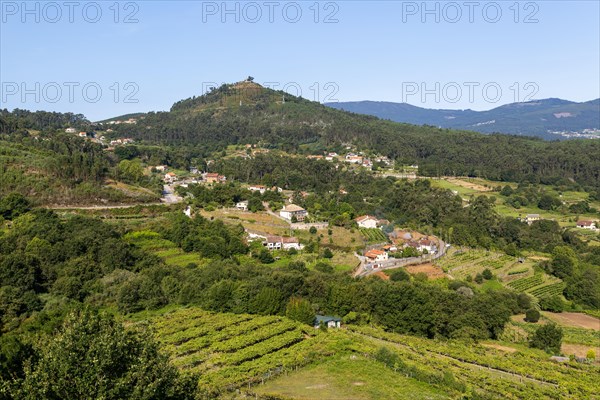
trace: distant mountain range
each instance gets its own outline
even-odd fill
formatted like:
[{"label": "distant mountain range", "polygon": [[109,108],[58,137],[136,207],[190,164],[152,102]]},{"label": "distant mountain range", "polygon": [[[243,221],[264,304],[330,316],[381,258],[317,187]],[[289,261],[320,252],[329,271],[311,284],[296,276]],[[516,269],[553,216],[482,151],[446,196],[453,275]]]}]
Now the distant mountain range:
[{"label": "distant mountain range", "polygon": [[368,101],[325,103],[326,106],[355,113],[371,115],[383,119],[419,125],[429,125],[444,128],[478,131],[482,133],[501,133],[518,135],[535,136],[550,140],[574,138],[600,138],[600,99],[580,103],[554,98],[517,103],[508,104],[486,111],[434,109],[423,108],[403,103]]}]

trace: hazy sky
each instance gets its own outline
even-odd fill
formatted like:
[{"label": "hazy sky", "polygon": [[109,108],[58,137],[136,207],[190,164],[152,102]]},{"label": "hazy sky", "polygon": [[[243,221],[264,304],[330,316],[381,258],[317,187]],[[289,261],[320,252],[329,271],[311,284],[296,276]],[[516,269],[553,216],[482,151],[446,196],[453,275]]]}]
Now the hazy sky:
[{"label": "hazy sky", "polygon": [[600,97],[600,1],[480,1],[435,2],[377,1],[294,2],[262,1],[252,2],[158,1],[85,1],[29,2],[1,0],[0,5],[0,107],[79,112],[94,121],[131,112],[168,110],[175,101],[203,93],[207,86],[254,77],[255,81],[318,101],[376,100],[406,102],[423,107],[489,109],[509,102],[554,97],[583,102]]}]

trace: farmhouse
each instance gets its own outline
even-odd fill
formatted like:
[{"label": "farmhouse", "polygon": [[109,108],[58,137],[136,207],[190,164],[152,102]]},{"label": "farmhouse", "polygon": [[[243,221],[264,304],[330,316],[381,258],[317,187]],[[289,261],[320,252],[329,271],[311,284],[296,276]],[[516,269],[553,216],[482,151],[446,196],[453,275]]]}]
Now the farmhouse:
[{"label": "farmhouse", "polygon": [[235,208],[242,211],[247,211],[248,209],[248,201],[241,201],[237,203],[236,204]]},{"label": "farmhouse", "polygon": [[226,177],[217,173],[206,173],[204,177],[206,182],[209,183],[215,183],[224,182],[226,181]]},{"label": "farmhouse", "polygon": [[307,211],[301,207],[294,204],[289,204],[284,207],[280,212],[280,216],[285,219],[291,221],[295,217],[296,221],[302,222],[308,215]]},{"label": "farmhouse", "polygon": [[538,214],[527,214],[523,221],[529,225],[530,225],[534,222],[540,220],[540,215]]},{"label": "farmhouse", "polygon": [[279,249],[288,250],[292,248],[297,250],[301,250],[303,246],[299,244],[298,238],[293,237],[271,236],[267,236],[267,239],[262,244],[270,250],[281,250]]},{"label": "farmhouse", "polygon": [[345,162],[357,164],[362,164],[363,161],[363,157],[352,153],[350,153],[345,156]]},{"label": "farmhouse", "polygon": [[428,253],[432,253],[438,250],[434,241],[427,238],[423,238],[418,242],[418,246],[417,249],[421,252],[427,251]]},{"label": "farmhouse", "polygon": [[596,222],[591,220],[581,220],[577,222],[577,228],[592,230],[596,230],[597,229]]},{"label": "farmhouse", "polygon": [[264,194],[267,189],[266,188],[264,185],[250,185],[248,189],[253,192],[258,191],[260,194]]},{"label": "farmhouse", "polygon": [[393,244],[390,244],[383,246],[383,249],[386,253],[395,252],[398,250],[397,246]]},{"label": "farmhouse", "polygon": [[164,178],[164,182],[167,183],[172,183],[176,181],[177,180],[177,176],[176,174],[172,172],[169,172],[165,174]]},{"label": "farmhouse", "polygon": [[374,217],[368,215],[364,215],[355,219],[359,227],[364,228],[377,228],[378,219]]},{"label": "farmhouse", "polygon": [[321,316],[317,315],[315,319],[314,325],[315,329],[319,329],[321,325],[322,324],[326,326],[328,328],[340,328],[341,326],[341,318],[337,317],[329,316]]},{"label": "farmhouse", "polygon": [[374,249],[370,250],[365,253],[365,256],[369,262],[371,262],[384,261],[388,259],[388,253],[382,250],[378,250]]}]

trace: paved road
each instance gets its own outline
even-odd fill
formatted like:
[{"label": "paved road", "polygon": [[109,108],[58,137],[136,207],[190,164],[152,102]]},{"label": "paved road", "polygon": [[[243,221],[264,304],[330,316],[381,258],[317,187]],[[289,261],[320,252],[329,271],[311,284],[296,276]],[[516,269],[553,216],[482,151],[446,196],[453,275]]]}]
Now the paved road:
[{"label": "paved road", "polygon": [[161,201],[166,204],[173,204],[181,202],[183,198],[175,193],[175,189],[174,185],[166,185],[166,183],[163,187],[163,191]]}]

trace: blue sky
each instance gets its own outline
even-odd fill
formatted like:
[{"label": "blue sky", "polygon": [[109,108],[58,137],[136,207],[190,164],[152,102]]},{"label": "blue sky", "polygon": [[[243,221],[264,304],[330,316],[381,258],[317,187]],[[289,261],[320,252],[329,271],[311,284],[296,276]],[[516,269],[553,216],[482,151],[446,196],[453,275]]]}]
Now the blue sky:
[{"label": "blue sky", "polygon": [[257,83],[273,85],[318,101],[352,101],[359,100],[404,101],[422,107],[483,110],[516,101],[553,97],[583,102],[600,97],[600,1],[468,2],[375,1],[297,2],[278,1],[234,2],[167,1],[103,2],[75,1],[75,7],[61,2],[27,2],[26,10],[21,1],[1,1],[0,6],[0,107],[81,112],[93,121],[132,112],[168,110],[175,101],[199,94],[212,83],[235,82],[252,75]]}]

